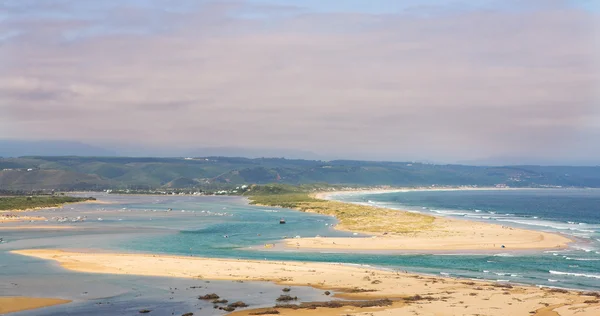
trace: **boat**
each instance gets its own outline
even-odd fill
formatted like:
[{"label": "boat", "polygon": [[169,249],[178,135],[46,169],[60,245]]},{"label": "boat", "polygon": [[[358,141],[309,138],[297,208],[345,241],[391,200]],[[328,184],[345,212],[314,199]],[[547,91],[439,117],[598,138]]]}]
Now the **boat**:
[{"label": "boat", "polygon": [[281,218],[279,222],[281,224],[285,224],[286,222],[284,218]]}]

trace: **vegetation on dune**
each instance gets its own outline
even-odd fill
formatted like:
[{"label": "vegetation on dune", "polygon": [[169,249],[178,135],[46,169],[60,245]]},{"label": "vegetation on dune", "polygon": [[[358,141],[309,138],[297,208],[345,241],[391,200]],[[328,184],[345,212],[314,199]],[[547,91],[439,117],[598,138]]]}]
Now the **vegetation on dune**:
[{"label": "vegetation on dune", "polygon": [[0,197],[0,210],[21,210],[38,208],[51,207],[57,207],[62,205],[66,203],[72,203],[85,201],[92,200],[97,200],[92,197],[87,197],[83,198],[67,196],[15,196],[13,197]]},{"label": "vegetation on dune", "polygon": [[[309,212],[332,216],[336,217],[339,221],[338,228],[343,230],[373,233],[395,233],[400,234],[411,233],[431,229],[435,218],[431,216],[382,208],[317,199],[301,188],[275,185],[256,186],[247,192],[253,205],[272,206],[290,208],[305,212]],[[264,192],[281,192],[268,195]]]}]

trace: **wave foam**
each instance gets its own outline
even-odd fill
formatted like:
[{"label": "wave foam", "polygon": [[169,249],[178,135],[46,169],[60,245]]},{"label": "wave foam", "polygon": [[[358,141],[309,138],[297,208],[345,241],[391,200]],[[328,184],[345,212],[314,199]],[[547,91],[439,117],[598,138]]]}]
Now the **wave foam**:
[{"label": "wave foam", "polygon": [[600,261],[600,258],[576,258],[566,257],[565,259],[569,260],[582,261]]},{"label": "wave foam", "polygon": [[550,274],[559,275],[563,275],[580,277],[593,278],[600,279],[600,275],[596,274],[590,274],[578,273],[566,272],[550,270],[549,271]]}]

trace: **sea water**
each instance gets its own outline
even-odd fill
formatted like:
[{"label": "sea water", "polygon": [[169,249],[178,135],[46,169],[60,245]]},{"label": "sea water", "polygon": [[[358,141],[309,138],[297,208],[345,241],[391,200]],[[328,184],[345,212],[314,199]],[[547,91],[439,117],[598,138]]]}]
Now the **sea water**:
[{"label": "sea water", "polygon": [[[277,260],[295,260],[321,262],[337,262],[366,265],[441,275],[497,281],[507,281],[535,285],[600,290],[600,190],[553,189],[539,190],[440,191],[408,192],[368,195],[341,195],[334,198],[347,202],[362,203],[419,212],[491,222],[504,225],[561,233],[577,239],[568,249],[561,250],[516,252],[503,251],[480,253],[470,252],[438,254],[390,253],[343,253],[328,251],[303,252],[291,251],[264,251],[263,244],[276,241],[284,237],[349,236],[330,228],[335,221],[330,217],[287,210],[256,207],[241,204],[229,206],[230,216],[210,225],[195,229],[190,227],[175,234],[140,240],[133,240],[121,245],[129,250],[142,251],[154,251],[177,254],[190,254],[200,256]],[[285,217],[288,224],[278,225],[279,217]]]},{"label": "sea water", "polygon": [[[496,223],[504,225],[562,233],[578,239],[569,249],[548,251],[475,253],[471,252],[435,254],[395,253],[391,252],[345,253],[329,251],[298,251],[294,249],[264,248],[265,244],[276,243],[283,238],[330,236],[361,238],[332,228],[336,221],[333,217],[278,208],[251,206],[241,197],[95,195],[100,199],[113,204],[77,204],[34,213],[49,218],[49,223],[42,224],[75,226],[76,230],[10,230],[0,232],[5,241],[0,246],[0,295],[33,295],[52,297],[53,290],[44,284],[53,284],[64,279],[63,297],[75,299],[76,303],[51,308],[46,315],[65,312],[93,314],[107,307],[97,302],[109,295],[114,315],[130,313],[133,309],[150,304],[157,310],[171,310],[179,312],[187,309],[204,307],[195,314],[210,313],[205,306],[199,306],[194,292],[186,291],[170,293],[168,283],[191,284],[195,281],[181,279],[81,274],[60,269],[55,263],[7,253],[14,249],[48,248],[91,249],[98,251],[140,252],[212,257],[345,263],[447,276],[496,281],[507,281],[534,285],[595,290],[600,290],[600,190],[553,189],[543,190],[525,190],[463,191],[415,191],[384,194],[344,194],[333,198],[344,201]],[[237,288],[237,284],[216,282],[218,290],[245,295],[261,292],[268,294],[251,297],[260,306],[270,306],[280,287],[272,284],[258,285],[261,291],[252,290],[253,282]],[[320,292],[303,289],[302,298],[306,300],[326,299]],[[60,217],[73,218],[86,215],[85,222],[55,222]],[[287,224],[278,224],[283,217]]]},{"label": "sea water", "polygon": [[455,267],[455,263],[465,262],[466,269],[456,269],[454,273],[463,276],[491,279],[501,279],[532,284],[578,288],[600,289],[600,189],[518,189],[516,190],[423,190],[378,194],[351,194],[339,195],[334,198],[347,202],[412,211],[427,214],[487,222],[496,224],[563,234],[576,240],[568,249],[553,251],[535,252],[523,254],[498,252],[491,258],[463,254],[446,260],[439,258],[449,267]]}]

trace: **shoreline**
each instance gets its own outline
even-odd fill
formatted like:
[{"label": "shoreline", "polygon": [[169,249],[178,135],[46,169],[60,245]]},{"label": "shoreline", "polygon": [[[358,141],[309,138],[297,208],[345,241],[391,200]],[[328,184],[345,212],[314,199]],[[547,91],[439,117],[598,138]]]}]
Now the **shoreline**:
[{"label": "shoreline", "polygon": [[[13,223],[20,223],[47,222],[48,218],[42,216],[28,215],[18,215],[25,213],[34,213],[39,211],[54,210],[61,209],[67,205],[80,204],[97,204],[101,205],[114,204],[113,202],[98,200],[85,200],[87,201],[71,202],[64,203],[58,206],[36,207],[34,208],[22,209],[0,210],[0,229],[9,228],[15,229],[20,226],[5,226],[2,224]],[[23,228],[27,228],[27,226],[22,226]]]},{"label": "shoreline", "polygon": [[[401,188],[377,188],[367,189],[347,190],[325,191],[313,193],[313,196],[318,199],[329,200],[335,200],[330,197],[334,195],[370,194],[380,194],[404,192],[413,192],[436,191],[496,191],[494,190],[502,191],[525,190],[540,190],[559,189],[557,188],[528,188],[530,187],[523,188],[501,187],[450,187],[446,188],[442,187],[437,188],[429,187],[417,188],[407,187]],[[566,188],[558,188],[562,190]]]},{"label": "shoreline", "polygon": [[376,188],[372,190],[357,190],[322,192],[310,194],[313,198],[321,200],[315,207],[316,211],[312,210],[310,205],[296,207],[297,211],[312,212],[332,216],[339,221],[336,212],[322,212],[326,208],[341,209],[353,209],[355,213],[364,216],[370,212],[360,223],[364,229],[356,229],[356,227],[346,227],[343,222],[332,226],[336,230],[354,233],[356,237],[324,237],[322,236],[281,239],[276,245],[283,245],[284,249],[342,251],[381,251],[430,253],[444,251],[451,253],[459,252],[498,251],[504,252],[554,250],[564,249],[576,241],[573,237],[531,229],[525,229],[473,220],[459,219],[412,212],[334,200],[331,196],[346,194],[380,194],[397,192],[420,191],[506,190],[521,190],[517,188],[452,188],[418,189],[397,188],[383,189]]},{"label": "shoreline", "polygon": [[19,213],[34,212],[44,210],[61,209],[67,205],[82,204],[95,204],[106,205],[115,204],[114,202],[99,200],[83,200],[85,201],[72,202],[68,202],[62,203],[58,205],[43,206],[28,208],[16,209],[0,210],[0,214]]},{"label": "shoreline", "polygon": [[[338,263],[324,263],[285,261],[266,261],[175,256],[169,255],[74,252],[59,250],[34,249],[10,251],[12,253],[57,262],[67,270],[90,273],[176,277],[192,278],[203,280],[266,281],[285,286],[306,286],[334,292],[335,297],[354,300],[372,300],[386,298],[402,303],[384,307],[380,310],[372,308],[358,308],[359,312],[372,312],[376,315],[402,315],[417,312],[424,314],[447,311],[447,315],[484,313],[493,316],[503,316],[509,313],[516,315],[525,315],[531,312],[537,313],[552,306],[551,310],[566,315],[600,313],[600,305],[595,294],[585,294],[581,292],[493,282],[443,277],[376,269],[365,266],[350,266]],[[329,315],[324,313],[319,314],[309,310],[292,310],[278,309],[281,315]],[[342,307],[325,311],[344,312],[348,307]],[[233,315],[247,315],[253,310],[245,310]]]}]

